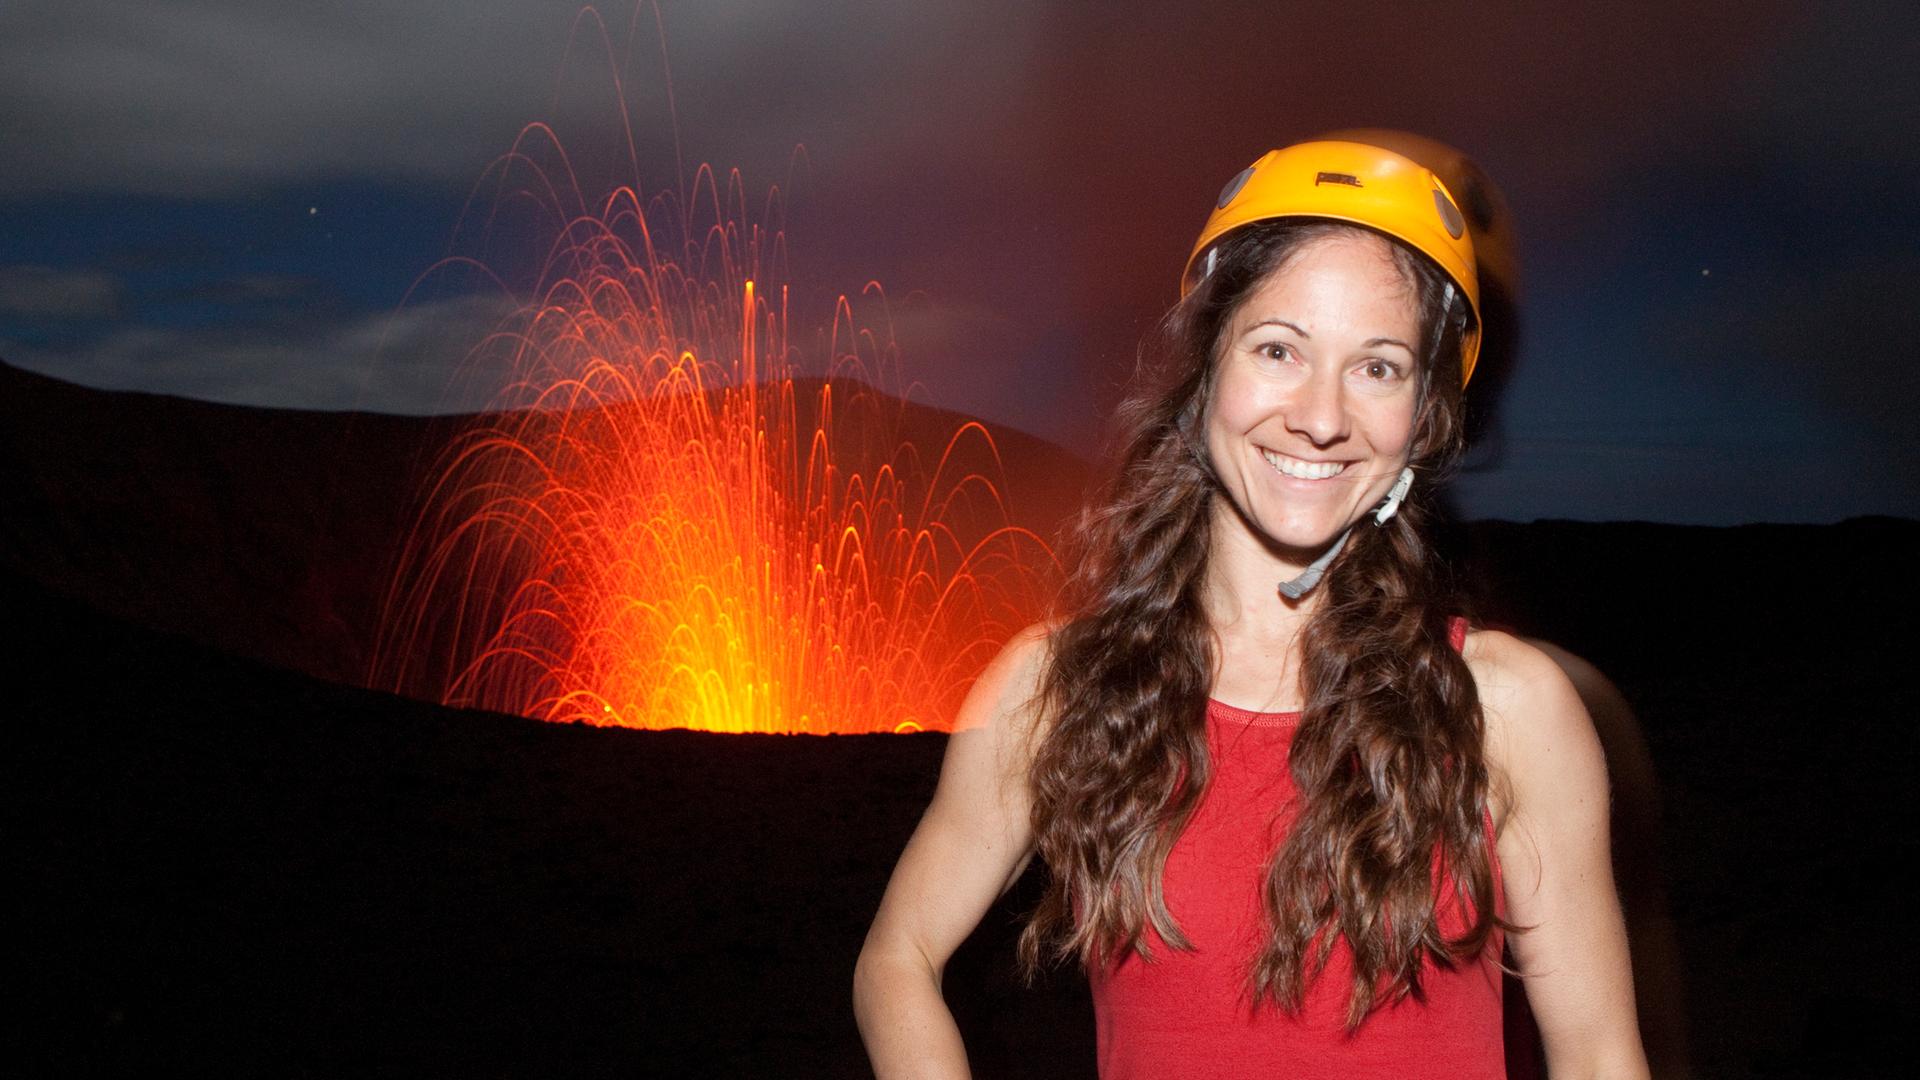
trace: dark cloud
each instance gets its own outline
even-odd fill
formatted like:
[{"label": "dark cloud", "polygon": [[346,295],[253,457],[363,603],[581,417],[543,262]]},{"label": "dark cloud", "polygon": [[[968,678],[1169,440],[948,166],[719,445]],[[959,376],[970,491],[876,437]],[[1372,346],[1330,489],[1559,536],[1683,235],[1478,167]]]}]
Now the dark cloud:
[{"label": "dark cloud", "polygon": [[115,274],[94,270],[69,270],[40,265],[0,266],[0,317],[47,320],[111,319],[119,317],[123,307],[124,284]]},{"label": "dark cloud", "polygon": [[307,275],[261,273],[232,276],[194,285],[180,290],[166,299],[198,303],[209,303],[238,308],[252,308],[297,304],[303,307],[327,306],[338,302],[328,283]]},{"label": "dark cloud", "polygon": [[[525,122],[578,120],[580,151],[594,150],[621,115],[607,60],[627,72],[628,101],[651,175],[671,181],[672,120],[652,7],[617,0],[604,4],[604,24],[574,17],[578,6],[526,0],[473,0],[458,4],[394,4],[378,0],[329,0],[265,5],[239,0],[110,1],[87,4],[17,2],[0,11],[0,96],[8,115],[0,130],[0,198],[82,190],[206,197],[258,185],[355,176],[468,184]],[[1022,8],[911,2],[819,5],[798,0],[666,0],[662,6],[685,88],[678,112],[692,151],[751,149],[761,185],[776,176],[796,143],[814,140],[838,146],[937,142],[942,129],[888,93],[888,82],[910,74],[922,99],[947,115],[983,120],[1018,109],[1019,96],[1002,97],[1033,59],[1021,46]]]},{"label": "dark cloud", "polygon": [[1449,487],[1453,502],[1468,519],[1493,518],[1522,521],[1547,518],[1599,521],[1644,520],[1707,525],[1732,525],[1758,521],[1824,523],[1867,514],[1916,514],[1920,507],[1863,484],[1836,483],[1835,475],[1856,465],[1853,448],[1823,451],[1782,441],[1629,442],[1616,436],[1602,439],[1515,436],[1498,471],[1465,474]]},{"label": "dark cloud", "polygon": [[[1920,367],[1914,363],[1914,343],[1920,340],[1920,254],[1908,251],[1834,263],[1779,267],[1769,274],[1751,274],[1734,286],[1706,298],[1673,329],[1674,338],[1703,366],[1743,391],[1817,407],[1828,420],[1836,440],[1868,435],[1908,459],[1920,456],[1920,424],[1914,423],[1914,404],[1920,400]],[[1884,454],[1854,464],[1858,468],[1884,469],[1896,456]],[[1920,490],[1909,487],[1908,495],[1920,502]]]},{"label": "dark cloud", "polygon": [[15,196],[74,189],[207,196],[265,181],[343,174],[446,176],[448,168],[473,168],[477,140],[498,141],[497,116],[523,114],[538,97],[543,73],[509,61],[511,52],[565,33],[552,10],[524,4],[399,5],[351,0],[261,5],[235,0],[184,0],[172,3],[14,4],[0,18],[0,96],[13,111],[3,146],[8,161],[32,163],[0,176],[0,192]]},{"label": "dark cloud", "polygon": [[512,313],[511,304],[493,298],[461,297],[408,306],[396,312],[328,320],[295,327],[283,318],[192,327],[125,326],[80,346],[51,346],[0,340],[0,354],[11,364],[98,388],[171,394],[227,403],[272,407],[428,414],[469,411],[483,407],[501,392],[511,374],[498,352],[475,351],[475,345]]}]

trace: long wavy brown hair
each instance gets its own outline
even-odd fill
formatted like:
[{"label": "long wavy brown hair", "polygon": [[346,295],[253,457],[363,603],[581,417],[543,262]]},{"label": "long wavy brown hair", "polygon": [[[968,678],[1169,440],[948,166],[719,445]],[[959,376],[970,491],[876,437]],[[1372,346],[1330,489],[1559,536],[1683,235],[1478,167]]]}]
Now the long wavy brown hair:
[{"label": "long wavy brown hair", "polygon": [[[1262,891],[1271,935],[1247,972],[1251,997],[1296,1012],[1340,940],[1353,958],[1347,1024],[1356,1028],[1376,1005],[1422,994],[1423,964],[1448,967],[1487,948],[1496,929],[1491,853],[1483,824],[1489,796],[1482,713],[1471,674],[1449,638],[1457,598],[1422,533],[1434,479],[1452,467],[1461,449],[1460,350],[1470,313],[1435,266],[1395,241],[1394,259],[1418,298],[1422,388],[1411,461],[1418,479],[1397,515],[1382,527],[1364,518],[1325,577],[1302,637],[1305,708],[1291,745],[1289,766],[1300,796],[1290,834],[1270,861]],[[1135,391],[1120,411],[1117,452],[1104,495],[1081,519],[1072,571],[1037,694],[1043,717],[1030,775],[1033,831],[1050,880],[1020,940],[1020,959],[1030,975],[1048,960],[1077,959],[1090,968],[1119,962],[1129,950],[1153,960],[1142,934],[1148,924],[1173,949],[1191,948],[1165,904],[1161,882],[1168,854],[1206,792],[1210,775],[1205,719],[1217,654],[1202,599],[1216,499],[1225,498],[1205,455],[1203,427],[1225,326],[1252,289],[1307,245],[1354,226],[1294,220],[1255,225],[1223,241],[1213,270],[1165,317],[1145,349]],[[1468,918],[1467,932],[1449,939],[1436,913],[1450,901]]]}]

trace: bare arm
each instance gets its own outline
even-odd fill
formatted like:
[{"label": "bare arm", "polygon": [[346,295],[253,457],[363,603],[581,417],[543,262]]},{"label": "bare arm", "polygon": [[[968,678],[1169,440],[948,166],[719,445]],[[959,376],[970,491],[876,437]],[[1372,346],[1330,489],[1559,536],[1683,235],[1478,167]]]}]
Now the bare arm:
[{"label": "bare arm", "polygon": [[1487,715],[1489,758],[1503,784],[1504,820],[1498,843],[1509,917],[1523,929],[1510,939],[1541,1034],[1550,1075],[1556,1078],[1645,1078],[1649,1072],[1635,1021],[1633,988],[1626,936],[1611,867],[1608,782],[1604,754],[1586,710],[1562,670],[1542,652],[1504,633],[1474,633],[1466,650]]},{"label": "bare arm", "polygon": [[1660,800],[1654,764],[1639,722],[1623,693],[1591,663],[1547,641],[1522,639],[1546,653],[1567,675],[1592,719],[1605,755],[1613,795],[1610,822],[1613,846],[1613,866],[1630,945],[1639,1028],[1655,1080],[1677,1080],[1691,1075],[1686,1044],[1686,1016],[1683,972],[1675,924],[1669,910],[1660,858]]},{"label": "bare arm", "polygon": [[1034,721],[1031,704],[1045,646],[1042,632],[1030,629],[1012,642],[977,681],[962,709],[947,748],[936,793],[896,866],[855,968],[855,1015],[876,1075],[882,1079],[968,1077],[966,1053],[940,989],[945,964],[998,896],[1016,881],[1031,851],[1027,775]]}]

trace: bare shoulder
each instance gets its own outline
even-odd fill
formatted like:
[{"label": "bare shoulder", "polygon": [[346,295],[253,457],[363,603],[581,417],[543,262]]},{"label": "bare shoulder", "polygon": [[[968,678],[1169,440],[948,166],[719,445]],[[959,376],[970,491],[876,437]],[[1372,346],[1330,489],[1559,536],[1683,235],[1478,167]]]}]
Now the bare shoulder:
[{"label": "bare shoulder", "polygon": [[1524,643],[1537,648],[1554,661],[1568,678],[1605,737],[1608,724],[1637,725],[1631,706],[1617,685],[1590,661],[1544,639],[1523,638]]},{"label": "bare shoulder", "polygon": [[1513,799],[1524,802],[1527,790],[1552,786],[1556,779],[1587,774],[1598,768],[1604,776],[1604,761],[1592,721],[1567,671],[1552,655],[1528,641],[1503,632],[1482,629],[1469,634],[1462,654],[1473,674],[1485,716],[1488,759],[1512,786]]},{"label": "bare shoulder", "polygon": [[1538,644],[1498,630],[1470,630],[1463,649],[1463,656],[1473,674],[1483,706],[1490,710],[1508,714],[1570,701],[1578,703],[1578,695],[1561,664]]},{"label": "bare shoulder", "polygon": [[991,733],[993,742],[1029,742],[1037,732],[1040,719],[1039,695],[1049,654],[1052,626],[1042,623],[1027,627],[1014,635],[978,677],[955,719],[953,733],[985,731]]},{"label": "bare shoulder", "polygon": [[1004,828],[1013,828],[1012,819],[1025,817],[1028,773],[1043,734],[1041,688],[1050,649],[1050,629],[1042,623],[1018,632],[978,677],[956,715],[930,814],[935,818],[1003,819]]}]

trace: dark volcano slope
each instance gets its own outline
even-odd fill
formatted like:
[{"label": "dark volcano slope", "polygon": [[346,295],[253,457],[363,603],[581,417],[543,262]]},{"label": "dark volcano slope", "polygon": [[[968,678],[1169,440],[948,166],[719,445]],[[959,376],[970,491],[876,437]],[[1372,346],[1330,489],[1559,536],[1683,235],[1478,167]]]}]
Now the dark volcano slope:
[{"label": "dark volcano slope", "polygon": [[[338,682],[366,685],[386,597],[443,452],[477,422],[474,416],[417,417],[248,407],[78,386],[0,362],[0,565],[105,612],[218,648]],[[964,439],[946,465],[942,490],[972,471],[998,480],[1012,521],[1050,539],[1077,506],[1088,471],[1081,459],[1035,436],[999,429],[992,436],[999,463],[979,438]],[[845,382],[836,384],[836,462],[845,470],[870,473],[906,442],[930,473],[955,432],[972,418]],[[1002,523],[983,499],[961,500],[948,524],[966,541]],[[799,430],[810,431],[820,383],[795,381]],[[859,418],[884,419],[884,431],[859,426]]]},{"label": "dark volcano slope", "polygon": [[[792,738],[597,730],[452,710],[312,680],[96,615],[0,572],[16,737],[5,768],[18,916],[11,922],[12,981],[27,1004],[14,1018],[21,1074],[359,1075],[820,1077],[858,1075],[865,1066],[849,1002],[852,964],[894,859],[931,794],[943,735]],[[1030,901],[1031,880],[997,911],[949,969],[947,984],[984,1076],[1090,1076],[1093,1032],[1082,985],[1064,978],[1036,993],[1020,990],[1011,974],[1014,906]]]},{"label": "dark volcano slope", "polygon": [[[1449,538],[1483,617],[1559,643],[1593,661],[1614,680],[1637,711],[1661,806],[1659,848],[1682,961],[1695,1073],[1701,1076],[1841,1077],[1905,1075],[1889,1016],[1915,1015],[1920,999],[1912,978],[1920,953],[1902,926],[1910,901],[1901,871],[1919,859],[1912,778],[1920,754],[1920,696],[1912,681],[1920,584],[1911,561],[1920,548],[1920,522],[1870,517],[1828,526],[1757,525],[1714,528],[1628,523],[1472,523]],[[1645,861],[1647,852],[1615,849],[1617,864]]]},{"label": "dark volcano slope", "polygon": [[101,611],[197,640],[231,654],[251,656],[341,682],[364,678],[372,630],[398,551],[418,505],[418,489],[427,464],[464,420],[250,408],[161,395],[82,387],[0,363],[0,564]]},{"label": "dark volcano slope", "polygon": [[[841,1076],[863,1068],[847,997],[851,964],[890,867],[934,784],[943,736],[788,738],[596,730],[453,710],[312,680],[103,616],[0,572],[15,735],[5,777],[19,917],[12,921],[18,1054],[28,1073],[143,1074],[165,1066],[205,1073],[467,1075]],[[1624,618],[1640,601],[1617,584],[1569,578],[1563,630],[1614,624],[1615,635],[1567,639],[1609,664],[1639,707],[1666,809],[1665,857],[1690,1011],[1698,1076],[1899,1076],[1891,1017],[1915,1011],[1903,868],[1913,857],[1914,694],[1906,680],[1911,596],[1890,588],[1884,569],[1912,550],[1912,523],[1862,522],[1822,530],[1680,533],[1681,551],[1643,556],[1719,570],[1658,620]],[[1093,1031],[1082,984],[1068,976],[1030,993],[1010,976],[1014,917],[1033,897],[1029,877],[950,966],[946,986],[982,1076],[1090,1076]],[[1566,564],[1548,545],[1560,527],[1498,527],[1474,548],[1524,576]],[[1829,572],[1825,589],[1765,597],[1747,584],[1778,565],[1780,539]],[[1662,530],[1598,529],[1617,552]]]}]

